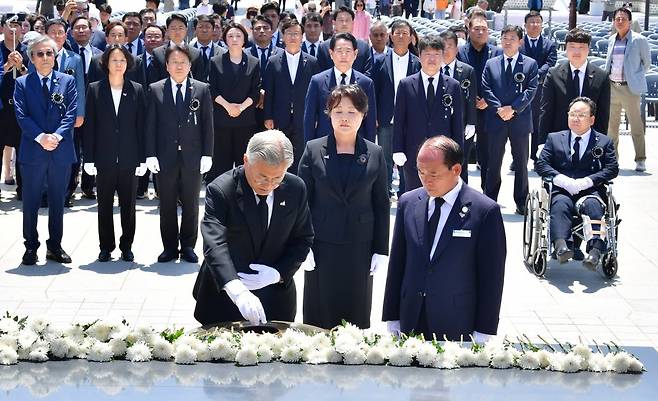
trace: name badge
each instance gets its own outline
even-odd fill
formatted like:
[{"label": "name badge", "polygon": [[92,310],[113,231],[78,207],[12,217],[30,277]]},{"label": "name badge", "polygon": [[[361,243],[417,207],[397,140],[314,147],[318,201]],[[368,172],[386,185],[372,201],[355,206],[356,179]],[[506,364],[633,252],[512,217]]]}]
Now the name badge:
[{"label": "name badge", "polygon": [[453,230],[453,237],[471,238],[471,230]]}]

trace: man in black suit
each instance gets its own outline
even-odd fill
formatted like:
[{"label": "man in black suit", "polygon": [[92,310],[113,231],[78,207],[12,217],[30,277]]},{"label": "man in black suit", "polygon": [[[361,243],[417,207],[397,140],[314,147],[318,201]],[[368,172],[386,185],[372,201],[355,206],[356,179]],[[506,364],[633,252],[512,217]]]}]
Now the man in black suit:
[{"label": "man in black suit", "polygon": [[572,215],[576,214],[581,215],[583,220],[583,231],[591,236],[586,235],[588,256],[583,260],[583,265],[591,270],[595,270],[605,249],[604,235],[606,229],[601,224],[604,215],[606,194],[605,183],[615,178],[619,171],[613,143],[609,137],[592,129],[595,119],[597,105],[587,97],[577,97],[569,104],[568,121],[569,129],[549,134],[536,165],[536,172],[544,178],[551,178],[553,183],[550,212],[550,239],[554,244],[555,254],[560,263],[564,263],[575,256],[571,242]]},{"label": "man in black suit", "polygon": [[532,102],[532,115],[533,129],[531,135],[530,157],[533,161],[537,161],[537,152],[539,144],[539,127],[540,109],[543,83],[550,68],[556,64],[557,58],[557,52],[555,43],[547,37],[541,35],[543,27],[543,18],[539,12],[534,10],[525,15],[525,28],[526,34],[522,45],[519,50],[520,53],[534,59],[537,63],[538,67],[538,87]]},{"label": "man in black suit", "polygon": [[322,42],[321,38],[322,32],[322,16],[315,12],[309,12],[302,17],[302,24],[304,28],[304,39],[301,48],[301,50],[317,58],[319,47]]},{"label": "man in black suit", "polygon": [[282,48],[285,46],[283,41],[282,34],[279,30],[280,18],[280,8],[276,2],[267,2],[260,7],[259,13],[267,18],[271,21],[273,29],[273,33],[271,39],[272,44],[277,47]]},{"label": "man in black suit", "polygon": [[[262,15],[256,15],[252,21],[252,35],[254,41],[247,52],[259,60],[260,65],[261,77],[265,70],[269,58],[283,52],[283,50],[272,43],[272,37],[277,28],[273,24],[270,19]],[[258,130],[262,129],[264,125],[264,115],[263,111],[264,95],[264,88],[262,88],[262,78],[261,80],[260,98],[255,107],[256,117],[256,125]]]},{"label": "man in black suit", "polygon": [[[213,139],[213,118],[212,101],[208,84],[188,78],[192,62],[188,46],[175,45],[166,49],[165,56],[166,67],[170,74],[170,78],[151,84],[149,94],[145,139],[145,150],[147,167],[154,173],[159,173],[157,177],[160,196],[160,227],[164,250],[158,258],[158,262],[167,262],[178,258],[179,252],[178,246],[180,241],[180,258],[195,264],[198,260],[193,248],[196,244],[198,228],[198,202],[202,175],[212,167]],[[182,206],[182,220],[179,232],[177,212],[177,203],[179,199]]]},{"label": "man in black suit", "polygon": [[[128,33],[128,29],[123,22],[113,21],[107,25],[105,29],[107,45],[119,45],[124,46],[126,43]],[[87,77],[87,83],[96,82],[108,77],[107,74],[101,65],[102,54],[99,54],[92,57],[88,70]],[[131,58],[133,58],[133,67],[126,72],[125,78],[144,85],[144,78],[141,72],[142,67],[140,58],[134,57],[131,53]]]},{"label": "man in black suit", "polygon": [[318,72],[317,58],[301,51],[302,38],[304,33],[303,26],[296,20],[292,19],[282,26],[283,39],[286,46],[284,51],[270,58],[263,76],[263,87],[265,92],[264,111],[264,124],[267,129],[277,129],[283,131],[293,144],[294,154],[294,160],[290,168],[291,172],[296,173],[299,160],[304,149],[303,114],[306,93],[312,76]]},{"label": "man in black suit", "polygon": [[[607,73],[603,69],[588,63],[588,56],[590,48],[591,34],[579,28],[575,28],[566,35],[566,55],[569,60],[550,69],[543,85],[543,90],[539,128],[540,138],[540,143],[544,143],[549,133],[568,129],[568,107],[572,100],[581,95],[589,98],[596,103],[596,116],[593,127],[598,132],[607,134],[610,105],[610,86]],[[578,75],[576,80],[576,70]]]},{"label": "man in black suit", "polygon": [[249,141],[243,165],[226,172],[207,186],[205,214],[201,224],[205,257],[194,286],[193,295],[197,302],[194,317],[204,325],[229,321],[249,320],[253,324],[264,323],[268,320],[294,321],[296,310],[296,290],[293,277],[308,253],[313,241],[313,230],[308,206],[306,189],[302,180],[286,171],[294,160],[292,144],[281,131],[265,131],[254,135]]},{"label": "man in black suit", "polygon": [[[333,12],[334,28],[334,35],[341,33],[347,33],[352,34],[355,15],[353,10],[345,6],[341,6]],[[353,64],[353,68],[357,71],[369,77],[371,76],[372,62],[370,45],[366,42],[361,40],[357,40],[357,57]],[[331,38],[323,42],[319,48],[317,58],[320,66],[320,70],[325,70],[334,66],[333,60],[329,52]]]},{"label": "man in black suit", "polygon": [[476,103],[477,89],[475,71],[473,67],[461,61],[457,60],[458,46],[458,38],[454,31],[450,30],[446,30],[440,34],[444,44],[442,70],[443,74],[453,78],[459,82],[462,93],[462,114],[464,127],[464,147],[463,145],[464,160],[462,167],[461,179],[468,184],[468,166],[469,156],[473,145],[475,134],[475,127],[477,123]]},{"label": "man in black suit", "polygon": [[205,82],[209,82],[211,59],[216,55],[223,53],[226,50],[213,42],[212,38],[215,27],[216,20],[207,15],[198,15],[193,22],[194,30],[195,28],[196,41],[194,41],[193,47],[200,50],[205,72],[202,80]]},{"label": "man in black suit", "polygon": [[138,12],[127,12],[122,17],[122,21],[126,26],[128,30],[125,46],[133,57],[136,57],[143,53],[144,49],[144,40],[140,37],[142,32],[142,18]]}]

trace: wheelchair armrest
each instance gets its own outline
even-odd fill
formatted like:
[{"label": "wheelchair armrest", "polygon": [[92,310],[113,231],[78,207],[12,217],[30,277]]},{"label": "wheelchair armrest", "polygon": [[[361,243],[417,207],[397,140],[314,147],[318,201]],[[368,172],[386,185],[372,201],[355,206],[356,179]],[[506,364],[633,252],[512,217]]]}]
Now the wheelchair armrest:
[{"label": "wheelchair armrest", "polygon": [[552,183],[554,177],[544,176],[542,178],[542,182],[545,183]]}]

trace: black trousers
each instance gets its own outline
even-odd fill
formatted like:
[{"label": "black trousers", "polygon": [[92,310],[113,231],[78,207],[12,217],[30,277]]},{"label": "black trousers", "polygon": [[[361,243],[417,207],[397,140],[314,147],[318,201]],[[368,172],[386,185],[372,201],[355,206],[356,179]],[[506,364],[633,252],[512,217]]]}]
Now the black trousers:
[{"label": "black trousers", "polygon": [[485,110],[477,110],[476,139],[477,143],[476,148],[477,161],[480,165],[481,187],[484,193],[486,183],[489,157],[488,142],[488,136],[486,131]]},{"label": "black trousers", "polygon": [[153,178],[153,184],[156,195],[158,194],[156,174],[152,174],[148,169],[147,171],[143,176],[139,177],[138,176],[137,194],[143,194],[147,192],[151,176]]},{"label": "black trousers", "polygon": [[[174,166],[161,168],[156,178],[158,183],[160,204],[160,229],[163,245],[165,250],[173,251],[177,250],[180,243],[181,248],[194,247],[197,241],[198,229],[199,196],[201,184],[201,175],[198,168],[188,168],[183,165],[180,155]],[[178,218],[178,202],[179,198],[182,206],[182,217],[179,229]]]},{"label": "black trousers", "polygon": [[136,168],[121,168],[117,166],[110,167],[98,168],[98,173],[96,178],[97,184],[98,214],[98,226],[100,249],[110,251],[115,249],[115,238],[113,214],[114,196],[115,192],[118,193],[122,234],[120,238],[119,247],[123,252],[131,250],[135,232],[135,201],[137,182],[137,178],[134,174]]},{"label": "black trousers", "polygon": [[215,135],[213,159],[213,164],[211,169],[205,176],[205,182],[210,183],[220,175],[236,166],[242,165],[248,142],[255,132],[255,125],[238,127],[217,127],[215,130]]},{"label": "black trousers", "polygon": [[532,114],[533,130],[531,134],[530,147],[530,159],[536,161],[538,157],[537,153],[540,142],[539,133],[539,124],[540,108],[541,98],[543,90],[543,83],[539,83],[536,91],[535,96],[531,104],[532,110]]},{"label": "black trousers", "polygon": [[464,152],[464,160],[462,166],[462,170],[461,177],[464,182],[468,184],[468,167],[471,151],[474,144],[474,137],[464,140],[464,144],[463,148]]},{"label": "black trousers", "polygon": [[83,192],[92,192],[95,184],[94,176],[90,176],[86,172],[82,171],[81,180],[79,178],[81,167],[84,163],[84,156],[82,153],[82,147],[83,127],[78,128],[74,128],[73,137],[74,135],[74,145],[78,161],[72,165],[71,170],[70,178],[67,191],[67,198],[71,197],[75,191],[79,182]]},{"label": "black trousers", "polygon": [[303,127],[295,127],[294,125],[290,125],[290,126],[282,131],[291,142],[293,146],[294,158],[293,163],[288,170],[291,173],[297,175],[299,162],[302,155],[305,147],[303,131]]},{"label": "black trousers", "polygon": [[[550,221],[550,226],[551,242],[559,239],[563,239],[570,243],[571,229],[573,225],[572,217],[575,215],[585,215],[594,220],[599,220],[603,218],[605,212],[603,204],[597,199],[591,197],[584,199],[578,211],[576,207],[576,203],[580,198],[568,195],[564,193],[554,191],[551,198]],[[599,234],[594,234],[592,239],[587,243],[587,252],[593,247],[599,248],[600,251],[604,251],[604,243]],[[592,224],[592,229],[597,231],[600,230],[600,224]]]},{"label": "black trousers", "polygon": [[506,124],[505,128],[499,132],[492,133],[488,139],[489,158],[488,163],[485,189],[483,193],[496,202],[498,197],[501,184],[501,168],[505,152],[505,148],[508,138],[510,142],[513,161],[515,168],[514,188],[513,195],[515,203],[518,208],[523,208],[528,192],[528,173],[527,168],[529,141],[529,133],[517,132],[513,131],[510,124]]}]

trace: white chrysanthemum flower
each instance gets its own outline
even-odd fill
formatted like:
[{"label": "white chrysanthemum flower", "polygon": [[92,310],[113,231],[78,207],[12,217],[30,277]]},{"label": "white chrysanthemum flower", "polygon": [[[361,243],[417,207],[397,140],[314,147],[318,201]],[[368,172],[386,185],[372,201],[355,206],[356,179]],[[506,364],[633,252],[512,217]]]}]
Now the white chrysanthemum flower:
[{"label": "white chrysanthemum flower", "polygon": [[377,345],[370,348],[367,353],[366,358],[366,364],[373,365],[383,365],[386,361],[386,356],[385,352],[381,346]]},{"label": "white chrysanthemum flower", "polygon": [[416,359],[421,366],[425,367],[429,367],[433,366],[438,354],[437,349],[430,343],[426,342],[417,347],[416,352]]},{"label": "white chrysanthemum flower", "polygon": [[288,346],[283,348],[281,353],[280,360],[286,363],[299,363],[302,357],[302,353],[299,347],[295,346]]},{"label": "white chrysanthemum flower", "polygon": [[582,344],[578,344],[572,347],[571,352],[575,354],[580,356],[582,360],[581,365],[581,370],[588,370],[588,363],[591,356],[593,352],[587,345]]},{"label": "white chrysanthemum flower", "polygon": [[174,362],[177,364],[195,364],[197,356],[197,352],[189,345],[185,344],[175,345],[174,356]]},{"label": "white chrysanthemum flower", "polygon": [[247,332],[249,333],[245,333],[241,336],[240,341],[241,348],[252,348],[257,349],[261,344],[261,340],[259,334],[258,334],[254,332]]},{"label": "white chrysanthemum flower", "polygon": [[351,336],[347,335],[343,335],[335,339],[334,347],[336,351],[342,354],[349,352],[351,350],[360,346],[360,343]]},{"label": "white chrysanthemum flower", "polygon": [[272,333],[264,333],[259,335],[259,346],[263,345],[267,346],[271,348],[279,341],[279,337],[275,335]]},{"label": "white chrysanthemum flower", "polygon": [[112,350],[114,357],[121,358],[122,358],[126,355],[127,351],[127,345],[126,341],[118,338],[112,338],[108,343],[110,346]]},{"label": "white chrysanthemum flower", "polygon": [[231,360],[231,356],[237,353],[233,344],[226,339],[218,337],[210,343],[209,347],[212,359],[214,360],[223,361],[221,360],[227,361]]},{"label": "white chrysanthemum flower", "polygon": [[566,354],[559,352],[554,352],[548,355],[550,356],[548,357],[549,361],[549,369],[555,371],[563,371],[564,359]]},{"label": "white chrysanthemum flower", "polygon": [[205,342],[201,341],[196,345],[197,346],[191,348],[196,352],[196,361],[201,362],[203,362],[212,361],[212,355],[210,351],[209,344]]},{"label": "white chrysanthemum flower", "polygon": [[425,342],[417,338],[413,337],[412,338],[408,338],[404,343],[402,347],[407,350],[408,353],[414,358],[417,354],[418,350]]},{"label": "white chrysanthemum flower", "polygon": [[63,334],[63,330],[59,327],[52,324],[48,324],[45,329],[41,332],[41,336],[45,341],[50,342],[56,338],[60,338]]},{"label": "white chrysanthemum flower", "polygon": [[582,357],[572,352],[569,352],[564,356],[562,366],[562,371],[566,373],[574,373],[580,371],[583,361]]},{"label": "white chrysanthemum flower", "polygon": [[143,342],[137,342],[128,348],[126,352],[126,359],[127,359],[133,362],[147,362],[151,360],[152,354],[150,348]]},{"label": "white chrysanthemum flower", "polygon": [[82,326],[78,324],[72,324],[74,325],[70,325],[64,329],[62,335],[73,339],[76,341],[81,341],[84,337],[84,331]]},{"label": "white chrysanthemum flower", "polygon": [[389,356],[389,363],[394,366],[410,366],[413,360],[413,356],[410,350],[406,348],[402,347],[398,347],[391,352]]},{"label": "white chrysanthemum flower", "polygon": [[455,357],[445,352],[441,352],[443,353],[438,353],[432,365],[432,367],[440,369],[453,369],[458,368]]},{"label": "white chrysanthemum flower", "polygon": [[112,360],[113,356],[112,348],[109,343],[102,342],[97,340],[91,347],[87,355],[87,360],[97,362],[108,362]]},{"label": "white chrysanthemum flower", "polygon": [[343,359],[343,355],[338,352],[333,348],[325,348],[324,351],[324,358],[326,359],[327,363],[333,364],[337,364],[342,363]]},{"label": "white chrysanthemum flower", "polygon": [[238,352],[235,359],[238,366],[250,366],[257,365],[259,359],[257,349],[252,346],[242,347]]},{"label": "white chrysanthemum flower", "polygon": [[87,335],[96,339],[102,342],[108,341],[111,333],[115,326],[113,322],[102,320],[96,322],[85,331]]},{"label": "white chrysanthemum flower", "polygon": [[608,361],[604,355],[600,353],[593,353],[590,357],[588,363],[588,370],[594,372],[605,372],[611,369],[609,366]]},{"label": "white chrysanthemum flower", "polygon": [[363,330],[356,326],[348,322],[345,326],[341,326],[337,327],[336,332],[336,337],[348,337],[354,339],[358,343],[362,342],[364,338]]},{"label": "white chrysanthemum flower", "polygon": [[456,356],[456,364],[460,367],[470,367],[475,365],[476,360],[476,356],[472,349],[468,348],[464,348],[462,347]]},{"label": "white chrysanthemum flower", "polygon": [[326,351],[319,350],[317,349],[313,349],[313,350],[303,357],[303,359],[305,363],[315,365],[324,364],[328,363],[328,361],[326,355]]},{"label": "white chrysanthemum flower", "polygon": [[366,360],[366,355],[361,348],[355,348],[350,350],[343,355],[343,363],[347,365],[362,365]]},{"label": "white chrysanthemum flower", "polygon": [[502,350],[506,348],[505,341],[504,343],[504,338],[494,337],[485,343],[484,347],[484,351],[491,357],[496,354],[500,353]]},{"label": "white chrysanthemum flower", "polygon": [[43,347],[37,347],[32,349],[31,349],[28,355],[27,360],[34,362],[43,362],[48,361],[48,349]]},{"label": "white chrysanthemum flower", "polygon": [[29,349],[32,345],[38,338],[37,334],[30,330],[21,330],[18,336],[18,342],[19,348],[25,349]]},{"label": "white chrysanthemum flower", "polygon": [[[261,363],[267,363],[271,362],[274,356],[273,352],[269,346],[262,344],[257,348],[258,362]],[[237,353],[236,356],[237,358]]]},{"label": "white chrysanthemum flower", "polygon": [[631,358],[630,363],[628,368],[628,372],[635,373],[639,373],[643,372],[644,368],[643,364],[640,360],[635,357],[631,356]]},{"label": "white chrysanthemum flower", "polygon": [[512,348],[505,349],[499,350],[496,354],[492,355],[491,362],[491,367],[498,369],[507,369],[513,366],[514,360],[516,355]]},{"label": "white chrysanthemum flower", "polygon": [[126,325],[122,323],[121,323],[114,326],[109,335],[110,340],[111,339],[116,339],[123,340],[125,341],[130,334],[131,333],[131,329]]},{"label": "white chrysanthemum flower", "polygon": [[174,350],[174,346],[166,340],[161,337],[158,339],[153,338],[153,342],[150,344],[152,348],[152,354],[155,359],[160,360],[166,361],[170,360],[173,356]]},{"label": "white chrysanthemum flower", "polygon": [[12,365],[18,363],[18,353],[12,348],[5,346],[0,346],[0,365]]},{"label": "white chrysanthemum flower", "polygon": [[490,365],[491,359],[490,355],[482,349],[480,351],[475,353],[474,355],[475,359],[473,362],[474,362],[474,366],[483,367],[487,367]]},{"label": "white chrysanthemum flower", "polygon": [[0,336],[0,346],[5,346],[11,348],[15,351],[19,350],[18,349],[18,336],[14,335],[5,334]]},{"label": "white chrysanthemum flower", "polygon": [[65,337],[62,337],[54,339],[50,342],[50,351],[53,356],[61,359],[66,357],[72,344],[70,338]]},{"label": "white chrysanthemum flower", "polygon": [[283,334],[280,339],[281,347],[284,348],[294,346],[301,348],[308,340],[307,336],[302,332],[292,329],[287,329]]},{"label": "white chrysanthemum flower", "polygon": [[621,352],[613,354],[609,359],[609,363],[612,371],[619,373],[627,373],[629,369],[631,363],[632,357],[626,352]]},{"label": "white chrysanthemum flower", "polygon": [[518,358],[516,363],[521,369],[530,370],[537,370],[541,368],[540,358],[537,352],[529,351],[530,352],[525,352],[521,354]]},{"label": "white chrysanthemum flower", "polygon": [[542,349],[538,351],[537,352],[540,363],[540,368],[545,369],[549,367],[551,362],[550,358],[552,354],[548,351],[544,349]]},{"label": "white chrysanthemum flower", "polygon": [[5,317],[0,319],[0,333],[9,334],[16,334],[20,331],[20,326],[15,320],[8,318]]},{"label": "white chrysanthemum flower", "polygon": [[318,333],[310,337],[309,341],[311,345],[317,349],[322,349],[326,348],[331,347],[331,341],[329,337],[325,334],[323,333]]},{"label": "white chrysanthemum flower", "polygon": [[30,330],[38,334],[42,334],[46,329],[49,325],[49,323],[45,318],[41,317],[29,317],[27,321],[27,323],[26,327]]}]

